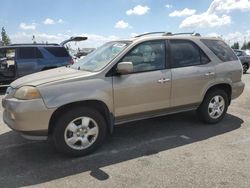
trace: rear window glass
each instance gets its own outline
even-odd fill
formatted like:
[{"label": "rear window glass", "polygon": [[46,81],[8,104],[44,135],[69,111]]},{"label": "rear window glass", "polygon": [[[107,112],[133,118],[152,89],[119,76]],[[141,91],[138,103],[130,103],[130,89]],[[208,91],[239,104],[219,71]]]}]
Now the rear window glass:
[{"label": "rear window glass", "polygon": [[56,57],[68,57],[69,55],[66,49],[62,47],[46,47],[45,49],[50,52],[50,53]]},{"label": "rear window glass", "polygon": [[237,57],[231,48],[224,42],[220,40],[214,40],[202,39],[201,41],[217,56],[220,60],[224,62],[237,60],[238,59]]}]

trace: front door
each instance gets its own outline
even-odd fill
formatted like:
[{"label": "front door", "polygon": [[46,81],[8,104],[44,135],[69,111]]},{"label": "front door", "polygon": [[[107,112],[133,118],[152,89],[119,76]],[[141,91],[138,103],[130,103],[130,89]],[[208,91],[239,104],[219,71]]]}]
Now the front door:
[{"label": "front door", "polygon": [[124,56],[120,62],[132,62],[134,67],[133,73],[122,75],[113,76],[114,105],[115,109],[115,116],[117,119],[125,117],[133,116],[137,116],[139,117],[151,112],[168,108],[170,105],[171,81],[171,71],[168,69],[166,69],[166,61],[167,57],[166,48],[166,42],[163,40],[159,40],[155,41],[151,41],[142,43],[136,46],[129,52]]}]

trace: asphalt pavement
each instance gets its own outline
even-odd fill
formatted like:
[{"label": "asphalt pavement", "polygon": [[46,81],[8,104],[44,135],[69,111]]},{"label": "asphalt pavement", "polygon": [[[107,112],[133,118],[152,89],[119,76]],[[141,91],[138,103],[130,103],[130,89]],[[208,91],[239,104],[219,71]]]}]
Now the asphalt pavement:
[{"label": "asphalt pavement", "polygon": [[[2,121],[2,117],[0,117],[0,187],[67,187],[117,187],[127,187],[131,188],[146,187],[200,187],[204,188],[209,187],[250,187],[250,74],[245,74],[242,78],[246,84],[245,90],[241,97],[233,101],[224,120],[218,124],[214,125],[206,125],[200,122],[196,116],[196,112],[188,112],[156,118],[120,125],[116,127],[112,136],[109,136],[103,146],[97,151],[91,155],[79,158],[68,158],[57,153],[54,149],[52,144],[46,141],[32,141],[26,140],[16,133],[10,130]],[[2,108],[0,108],[0,116],[2,116]]]}]

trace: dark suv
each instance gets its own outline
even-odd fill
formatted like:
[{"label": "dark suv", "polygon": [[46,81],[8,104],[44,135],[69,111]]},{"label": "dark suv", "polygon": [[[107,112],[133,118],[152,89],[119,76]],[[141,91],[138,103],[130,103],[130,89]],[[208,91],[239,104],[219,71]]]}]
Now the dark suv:
[{"label": "dark suv", "polygon": [[41,71],[59,67],[68,65],[73,63],[72,58],[64,46],[68,42],[77,41],[75,42],[86,40],[88,37],[72,37],[65,41],[60,44],[15,44],[7,46],[0,47],[0,86],[6,85],[18,78],[29,74]]},{"label": "dark suv", "polygon": [[242,50],[234,50],[234,51],[239,58],[242,64],[243,68],[243,73],[246,74],[249,68],[250,62],[250,55],[246,55],[248,54],[244,51]]},{"label": "dark suv", "polygon": [[31,45],[25,44],[27,45],[21,44],[23,45],[12,45],[8,46],[0,47],[0,85],[8,84],[14,80],[20,77],[33,73],[58,67],[68,65],[72,62],[72,58],[64,47],[55,44],[45,45],[29,44]]}]

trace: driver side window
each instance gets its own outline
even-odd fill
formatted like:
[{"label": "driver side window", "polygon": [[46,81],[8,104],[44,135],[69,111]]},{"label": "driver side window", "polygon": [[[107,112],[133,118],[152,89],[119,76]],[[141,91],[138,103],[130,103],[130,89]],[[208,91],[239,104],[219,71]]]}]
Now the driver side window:
[{"label": "driver side window", "polygon": [[165,68],[166,53],[165,50],[165,41],[148,41],[150,42],[145,42],[140,44],[135,47],[127,54],[125,56],[122,60],[122,62],[132,62],[133,64],[133,71],[134,73],[139,72],[149,71],[156,70],[160,70]]}]

